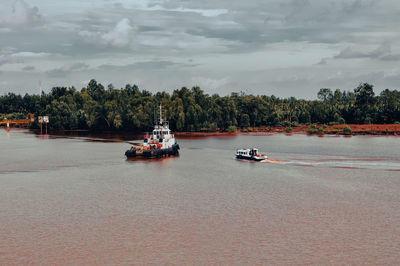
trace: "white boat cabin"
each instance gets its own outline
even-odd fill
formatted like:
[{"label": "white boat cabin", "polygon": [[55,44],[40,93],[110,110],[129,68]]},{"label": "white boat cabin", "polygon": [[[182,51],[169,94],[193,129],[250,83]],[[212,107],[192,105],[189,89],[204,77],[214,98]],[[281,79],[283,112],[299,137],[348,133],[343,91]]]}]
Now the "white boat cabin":
[{"label": "white boat cabin", "polygon": [[144,146],[157,145],[157,147],[163,149],[170,148],[176,143],[175,139],[174,134],[171,134],[168,121],[164,121],[162,117],[162,108],[160,104],[160,121],[158,125],[155,125],[151,135],[147,134],[146,133],[143,145]]},{"label": "white boat cabin", "polygon": [[262,153],[260,154],[257,148],[252,148],[248,149],[238,149],[235,154],[237,159],[241,159],[256,160],[262,160],[267,159],[267,156]]}]

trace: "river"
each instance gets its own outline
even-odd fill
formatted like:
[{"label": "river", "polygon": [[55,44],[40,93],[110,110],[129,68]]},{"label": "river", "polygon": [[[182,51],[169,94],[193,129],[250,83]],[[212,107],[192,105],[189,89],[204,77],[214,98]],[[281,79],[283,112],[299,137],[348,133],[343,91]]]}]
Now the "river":
[{"label": "river", "polygon": [[[197,139],[178,139],[181,149],[179,157],[153,161],[129,161],[123,155],[130,145],[125,142],[112,139],[107,141],[91,137],[41,137],[24,130],[12,129],[9,133],[0,129],[0,265],[141,265],[145,264],[206,265],[308,265],[313,264],[397,265],[400,260],[400,167],[399,138],[362,136],[347,137],[292,135],[218,137]],[[270,157],[269,161],[257,163],[239,161],[233,158],[235,148],[256,146]]]}]

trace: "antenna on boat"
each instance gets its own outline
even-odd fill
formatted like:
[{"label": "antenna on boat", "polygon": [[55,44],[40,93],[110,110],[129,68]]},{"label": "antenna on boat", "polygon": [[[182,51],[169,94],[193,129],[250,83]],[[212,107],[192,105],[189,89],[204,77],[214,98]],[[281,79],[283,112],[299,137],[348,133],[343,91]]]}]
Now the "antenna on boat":
[{"label": "antenna on boat", "polygon": [[163,123],[162,112],[162,105],[161,103],[159,107],[160,109],[160,125],[164,124]]}]

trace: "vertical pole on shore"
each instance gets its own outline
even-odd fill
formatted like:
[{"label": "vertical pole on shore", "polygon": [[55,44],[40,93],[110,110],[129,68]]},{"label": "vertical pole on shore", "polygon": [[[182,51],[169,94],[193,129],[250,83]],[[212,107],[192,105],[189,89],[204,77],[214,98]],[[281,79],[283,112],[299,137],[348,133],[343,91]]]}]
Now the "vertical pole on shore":
[{"label": "vertical pole on shore", "polygon": [[46,124],[46,136],[47,134],[47,122]]},{"label": "vertical pole on shore", "polygon": [[40,123],[41,127],[41,136],[42,134],[42,123]]}]

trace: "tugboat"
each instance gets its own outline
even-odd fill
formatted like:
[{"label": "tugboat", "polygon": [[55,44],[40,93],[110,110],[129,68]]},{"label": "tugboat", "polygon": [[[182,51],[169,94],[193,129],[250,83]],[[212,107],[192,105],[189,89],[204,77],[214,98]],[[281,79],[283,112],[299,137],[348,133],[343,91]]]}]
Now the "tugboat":
[{"label": "tugboat", "polygon": [[239,159],[249,160],[258,161],[266,160],[268,158],[265,154],[261,153],[261,155],[256,148],[251,148],[249,149],[238,149],[235,154],[236,158]]},{"label": "tugboat", "polygon": [[162,158],[162,157],[178,155],[180,147],[177,143],[173,134],[171,134],[168,121],[164,121],[162,117],[162,107],[160,104],[160,119],[159,124],[155,125],[151,135],[147,134],[144,136],[144,140],[142,145],[137,146],[133,146],[124,153],[127,158]]}]

